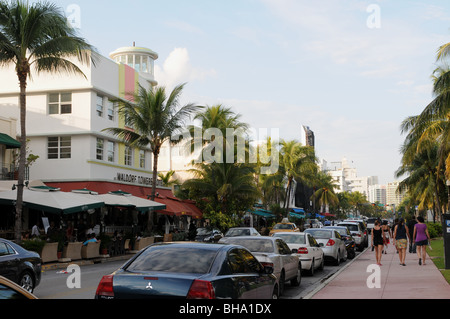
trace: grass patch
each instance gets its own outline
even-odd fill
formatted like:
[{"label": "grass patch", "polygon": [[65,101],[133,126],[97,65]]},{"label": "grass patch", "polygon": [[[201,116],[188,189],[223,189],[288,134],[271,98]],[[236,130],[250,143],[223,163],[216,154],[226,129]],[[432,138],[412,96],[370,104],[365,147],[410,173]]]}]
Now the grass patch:
[{"label": "grass patch", "polygon": [[450,269],[445,269],[444,248],[444,242],[442,238],[437,238],[439,239],[433,239],[430,241],[432,249],[431,251],[427,246],[427,252],[430,257],[436,266],[441,272],[444,277],[450,285]]}]

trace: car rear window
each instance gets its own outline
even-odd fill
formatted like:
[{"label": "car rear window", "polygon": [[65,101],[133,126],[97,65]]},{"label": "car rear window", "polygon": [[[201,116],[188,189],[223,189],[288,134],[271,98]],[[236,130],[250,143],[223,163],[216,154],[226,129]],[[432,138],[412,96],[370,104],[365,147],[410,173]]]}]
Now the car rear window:
[{"label": "car rear window", "polygon": [[172,247],[165,245],[151,247],[146,250],[131,263],[125,270],[134,272],[145,271],[154,271],[176,273],[190,273],[203,274],[208,272],[212,264],[217,253],[217,250],[204,249],[185,247]]},{"label": "car rear window", "polygon": [[359,229],[357,225],[351,224],[340,224],[340,226],[345,226],[351,231],[359,231]]},{"label": "car rear window", "polygon": [[250,230],[248,229],[230,229],[226,234],[226,236],[231,236],[229,237],[238,236],[246,236],[250,235]]},{"label": "car rear window", "polygon": [[291,224],[276,224],[274,227],[274,229],[294,229],[294,226]]},{"label": "car rear window", "polygon": [[328,239],[332,237],[332,231],[328,230],[323,230],[319,229],[321,230],[308,230],[307,232],[311,234],[312,234],[315,239]]},{"label": "car rear window", "polygon": [[291,244],[305,244],[305,236],[303,235],[284,234],[275,234],[274,237],[278,237],[284,240],[286,243]]},{"label": "car rear window", "polygon": [[240,245],[246,248],[252,252],[261,252],[272,253],[274,252],[274,248],[272,240],[268,239],[243,239],[238,237],[226,241],[229,243]]}]

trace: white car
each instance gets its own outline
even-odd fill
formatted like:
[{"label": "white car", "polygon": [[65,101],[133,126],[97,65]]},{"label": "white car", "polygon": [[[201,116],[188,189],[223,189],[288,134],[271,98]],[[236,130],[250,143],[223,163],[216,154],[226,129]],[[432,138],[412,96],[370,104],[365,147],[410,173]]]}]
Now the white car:
[{"label": "white car", "polygon": [[282,295],[284,288],[285,281],[290,280],[292,286],[299,286],[301,281],[301,263],[297,255],[292,253],[288,246],[281,238],[265,236],[241,236],[237,237],[225,237],[219,240],[219,243],[227,243],[240,245],[248,249],[257,259],[263,266],[270,266],[274,269],[273,274],[277,277],[279,284],[279,295]]},{"label": "white car", "polygon": [[272,236],[278,237],[283,239],[287,244],[291,250],[296,252],[302,264],[303,271],[307,271],[311,277],[316,269],[323,270],[324,266],[324,253],[319,244],[311,234],[301,232],[303,233],[277,233]]},{"label": "white car", "polygon": [[247,236],[261,236],[260,234],[255,228],[251,227],[234,227],[232,228],[231,228],[226,232],[224,237]]},{"label": "white car", "polygon": [[347,260],[347,251],[345,245],[345,241],[341,237],[338,231],[332,229],[315,228],[311,228],[304,231],[310,233],[316,240],[319,244],[323,251],[326,259],[332,259],[335,265],[339,265],[341,261]]}]

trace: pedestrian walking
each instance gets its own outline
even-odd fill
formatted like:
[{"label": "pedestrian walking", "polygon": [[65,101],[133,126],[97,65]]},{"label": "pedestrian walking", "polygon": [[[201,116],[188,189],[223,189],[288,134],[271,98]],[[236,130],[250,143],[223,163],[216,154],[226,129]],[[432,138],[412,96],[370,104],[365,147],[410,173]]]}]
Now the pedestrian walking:
[{"label": "pedestrian walking", "polygon": [[398,219],[398,223],[395,227],[394,234],[393,239],[394,237],[394,243],[398,251],[399,255],[400,265],[405,266],[406,250],[408,244],[408,240],[410,240],[408,228],[405,224],[403,218]]},{"label": "pedestrian walking", "polygon": [[[407,225],[409,230],[410,236],[410,238],[413,238],[414,229],[415,229],[414,227],[417,223],[416,217],[415,216],[411,216],[413,217],[408,221]],[[410,242],[409,247],[409,253],[416,253],[416,245],[414,241],[414,240]]]},{"label": "pedestrian walking", "polygon": [[374,224],[374,228],[372,230],[372,247],[374,248],[375,252],[376,259],[377,265],[382,266],[381,261],[382,253],[384,244],[383,235],[383,231],[378,220],[376,220]]},{"label": "pedestrian walking", "polygon": [[388,225],[388,221],[386,220],[384,220],[381,227],[383,231],[384,250],[383,250],[386,255],[387,253],[388,246],[390,243],[390,239],[392,236],[391,230],[389,226]]},{"label": "pedestrian walking", "polygon": [[413,240],[415,243],[417,247],[417,254],[419,258],[419,265],[422,265],[422,259],[423,261],[423,265],[426,265],[426,247],[429,243],[430,237],[427,227],[422,216],[418,216],[417,219],[418,223],[415,225],[413,235]]}]

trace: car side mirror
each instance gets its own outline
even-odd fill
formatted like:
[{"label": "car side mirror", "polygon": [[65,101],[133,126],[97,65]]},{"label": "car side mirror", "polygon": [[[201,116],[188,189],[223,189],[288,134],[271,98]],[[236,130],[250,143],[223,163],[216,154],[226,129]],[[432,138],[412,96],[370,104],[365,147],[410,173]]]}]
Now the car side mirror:
[{"label": "car side mirror", "polygon": [[291,253],[295,254],[299,251],[297,249],[293,249],[292,248]]}]

